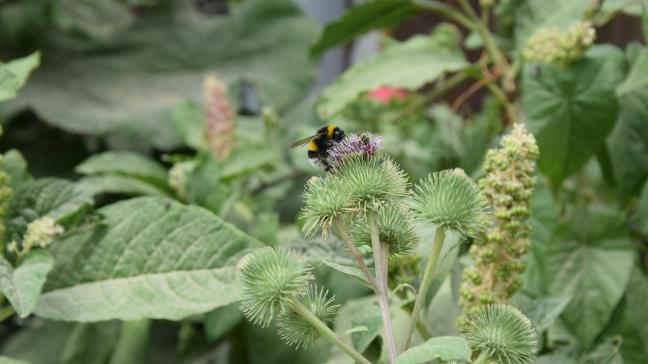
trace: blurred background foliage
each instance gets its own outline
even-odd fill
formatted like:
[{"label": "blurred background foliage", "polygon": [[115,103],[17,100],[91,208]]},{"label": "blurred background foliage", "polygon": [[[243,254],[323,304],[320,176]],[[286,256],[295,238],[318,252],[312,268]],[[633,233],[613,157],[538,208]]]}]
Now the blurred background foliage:
[{"label": "blurred background foliage", "polygon": [[[289,149],[291,142],[310,134],[323,123],[333,122],[350,132],[370,130],[383,136],[385,151],[396,159],[415,181],[436,170],[458,167],[478,179],[484,155],[512,122],[503,101],[484,89],[466,92],[481,75],[479,36],[433,14],[419,14],[409,1],[369,1],[351,10],[324,29],[291,0],[174,1],[167,0],[0,0],[0,59],[4,62],[35,54],[19,66],[23,74],[35,68],[17,97],[0,104],[0,118],[4,132],[0,143],[12,183],[45,177],[67,178],[99,208],[135,196],[162,196],[205,208],[267,245],[290,245],[318,264],[317,277],[343,305],[335,329],[341,335],[356,327],[364,328],[350,335],[355,347],[374,359],[380,356],[380,316],[366,287],[342,273],[353,263],[342,254],[340,245],[306,242],[300,234],[298,217],[305,180],[317,173],[308,163],[303,149]],[[528,64],[520,68],[518,88],[507,95],[521,109],[541,148],[539,180],[532,206],[533,244],[523,291],[514,300],[539,328],[545,355],[537,363],[645,363],[648,356],[648,317],[646,313],[648,250],[648,86],[648,55],[641,29],[648,24],[640,1],[606,0],[589,18],[597,28],[597,43],[582,64],[566,69]],[[295,351],[277,338],[275,328],[262,329],[244,321],[236,303],[178,321],[154,320],[69,323],[32,317],[5,321],[0,330],[1,354],[31,363],[338,363],[323,342],[306,351]],[[498,46],[514,59],[534,31],[543,26],[567,26],[583,17],[595,2],[583,0],[501,0],[494,9],[493,33]],[[455,334],[454,320],[459,314],[457,291],[468,245],[446,244],[441,278],[433,283],[426,323],[431,334]],[[347,71],[322,90],[313,87],[317,76],[316,57],[335,45],[348,52],[347,42],[374,28],[390,28],[378,34],[381,52],[358,60],[346,55]],[[372,93],[383,85],[418,91],[384,99]],[[419,256],[390,273],[410,281],[419,264]],[[406,321],[407,294],[396,303],[395,326]],[[223,138],[210,141],[207,130],[210,120]],[[423,245],[418,251],[424,258],[430,250]],[[207,82],[213,75],[220,86]]]}]

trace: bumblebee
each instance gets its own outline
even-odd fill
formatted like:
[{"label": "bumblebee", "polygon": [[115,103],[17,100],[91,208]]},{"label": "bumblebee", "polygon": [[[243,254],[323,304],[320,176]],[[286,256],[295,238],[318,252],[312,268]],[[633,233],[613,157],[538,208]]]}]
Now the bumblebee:
[{"label": "bumblebee", "polygon": [[332,124],[328,124],[317,130],[316,134],[297,141],[290,146],[294,148],[300,146],[307,145],[307,150],[309,162],[314,166],[322,169],[328,172],[332,166],[329,160],[328,152],[330,148],[345,138],[345,134],[342,129]]}]

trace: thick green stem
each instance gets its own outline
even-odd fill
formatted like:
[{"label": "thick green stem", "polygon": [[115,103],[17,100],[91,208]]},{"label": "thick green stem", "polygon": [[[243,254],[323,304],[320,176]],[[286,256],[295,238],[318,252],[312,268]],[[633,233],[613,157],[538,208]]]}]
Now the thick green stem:
[{"label": "thick green stem", "polygon": [[2,322],[6,320],[6,319],[10,317],[15,313],[15,309],[11,306],[7,306],[1,309],[0,310],[0,322]]},{"label": "thick green stem", "polygon": [[378,224],[378,217],[376,211],[370,209],[367,213],[367,220],[369,227],[372,244],[378,289],[378,295],[380,308],[384,326],[385,336],[385,343],[387,348],[389,363],[394,364],[398,354],[389,307],[387,277],[387,261],[389,254],[389,245],[380,243]]},{"label": "thick green stem", "polygon": [[357,362],[364,364],[370,364],[372,363],[352,347],[346,343],[306,307],[296,298],[292,297],[290,300],[291,308],[299,315],[313,326],[320,334],[324,338],[339,348]]},{"label": "thick green stem", "polygon": [[410,324],[407,334],[403,350],[407,349],[410,343],[424,302],[438,261],[445,236],[445,230],[441,227],[437,227],[435,234],[431,253],[427,263],[419,290],[412,313]]},{"label": "thick green stem", "polygon": [[351,240],[348,233],[347,228],[345,224],[340,217],[336,217],[333,222],[340,237],[343,241],[348,249],[354,257],[358,265],[364,273],[366,278],[368,282],[371,286],[374,291],[378,294],[379,290],[375,280],[372,274],[366,264],[363,255],[358,251],[356,247]]}]

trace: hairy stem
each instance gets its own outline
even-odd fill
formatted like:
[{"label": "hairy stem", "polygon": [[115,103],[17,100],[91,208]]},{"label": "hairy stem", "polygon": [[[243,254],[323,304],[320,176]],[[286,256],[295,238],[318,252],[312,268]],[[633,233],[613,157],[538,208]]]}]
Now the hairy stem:
[{"label": "hairy stem", "polygon": [[304,319],[308,322],[327,340],[339,348],[358,363],[366,364],[370,364],[372,363],[368,360],[352,347],[346,343],[306,307],[296,298],[292,297],[290,301],[291,308]]},{"label": "hairy stem", "polygon": [[395,364],[398,353],[389,308],[387,277],[387,260],[389,252],[389,246],[380,242],[377,218],[377,212],[370,209],[367,213],[367,220],[369,227],[372,244],[378,289],[378,295],[380,308],[384,326],[385,336],[385,341],[387,348],[389,363]]},{"label": "hairy stem", "polygon": [[376,282],[372,274],[366,264],[363,255],[358,251],[356,247],[351,240],[348,233],[347,228],[345,224],[340,217],[336,217],[333,222],[340,237],[343,241],[348,249],[354,257],[358,265],[361,269],[365,275],[367,280],[371,286],[374,291],[378,294],[379,290]]},{"label": "hairy stem", "polygon": [[471,20],[465,16],[460,13],[457,9],[453,7],[448,5],[441,1],[427,0],[414,0],[413,3],[423,9],[441,14],[455,21],[470,30],[475,30],[475,26]]},{"label": "hairy stem", "polygon": [[404,350],[409,347],[418,319],[434,273],[445,237],[445,230],[441,227],[437,227],[435,234],[431,253],[427,263],[419,290],[412,313],[411,319],[404,346]]},{"label": "hairy stem", "polygon": [[474,360],[473,364],[488,364],[488,358],[489,360],[487,353],[484,351],[483,353],[482,351],[475,361]]}]

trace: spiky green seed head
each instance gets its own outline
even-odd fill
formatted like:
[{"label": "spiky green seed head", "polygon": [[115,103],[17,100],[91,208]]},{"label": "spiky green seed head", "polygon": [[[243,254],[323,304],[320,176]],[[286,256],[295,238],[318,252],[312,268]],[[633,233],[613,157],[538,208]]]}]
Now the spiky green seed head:
[{"label": "spiky green seed head", "polygon": [[[277,320],[278,332],[281,338],[296,349],[307,348],[318,339],[320,335],[316,329],[307,321],[304,318],[288,307],[286,310],[282,311]],[[329,298],[327,291],[322,288],[318,290],[314,285],[309,285],[303,295],[298,297],[299,301],[320,320],[328,325],[332,322],[339,306],[333,304],[335,298]]]},{"label": "spiky green seed head", "polygon": [[414,210],[420,219],[445,229],[454,231],[465,237],[473,237],[485,228],[487,204],[476,183],[469,178],[462,170],[455,169],[442,171],[433,173],[423,180],[415,187],[414,200]]},{"label": "spiky green seed head", "polygon": [[464,320],[461,328],[462,334],[466,339],[473,351],[478,355],[485,352],[490,361],[503,364],[525,364],[532,363],[535,358],[538,345],[536,333],[531,321],[516,308],[512,306],[503,304],[493,304],[479,307],[471,311]]},{"label": "spiky green seed head", "polygon": [[311,237],[320,231],[325,239],[335,218],[342,218],[348,214],[353,214],[354,208],[353,191],[343,181],[332,175],[328,175],[324,177],[314,177],[309,180],[306,186],[304,195],[305,205],[300,216],[304,224],[303,230],[307,237]]},{"label": "spiky green seed head", "polygon": [[342,159],[339,165],[334,168],[331,173],[338,178],[343,184],[349,188],[352,194],[355,205],[360,209],[372,209],[377,210],[388,204],[392,204],[407,195],[408,182],[404,172],[390,158],[380,155],[376,155],[368,159],[360,155],[351,155]]},{"label": "spiky green seed head", "polygon": [[[418,238],[411,223],[413,219],[411,211],[400,205],[389,204],[379,211],[378,222],[379,237],[381,242],[389,245],[390,255],[406,254],[411,252],[418,242]],[[371,246],[371,240],[369,228],[366,218],[356,219],[348,231],[354,244]]]},{"label": "spiky green seed head", "polygon": [[242,258],[238,265],[239,269],[240,291],[240,307],[246,318],[255,324],[267,327],[276,315],[284,309],[290,297],[301,294],[305,291],[308,284],[313,278],[310,267],[301,262],[297,256],[284,248],[262,248]]}]

